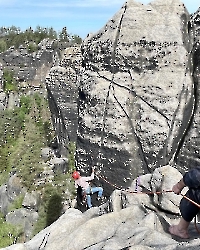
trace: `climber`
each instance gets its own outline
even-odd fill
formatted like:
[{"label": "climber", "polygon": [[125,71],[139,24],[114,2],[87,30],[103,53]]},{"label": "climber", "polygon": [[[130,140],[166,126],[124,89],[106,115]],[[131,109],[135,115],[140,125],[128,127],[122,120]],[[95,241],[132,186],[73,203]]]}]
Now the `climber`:
[{"label": "climber", "polygon": [[[188,229],[190,223],[195,216],[196,216],[200,209],[197,205],[194,204],[190,201],[183,197],[180,203],[180,208],[181,216],[182,216],[178,224],[179,225],[171,225],[169,228],[169,232],[172,234],[184,239],[188,239],[189,238]],[[197,203],[200,204],[200,166],[195,168],[194,168],[187,172],[179,182],[172,187],[172,191],[176,194],[180,194],[180,193],[185,186],[189,187],[189,189],[186,194],[185,196]]]},{"label": "climber", "polygon": [[87,177],[82,177],[78,171],[73,172],[72,176],[75,181],[75,186],[77,189],[79,185],[82,189],[82,193],[83,197],[86,196],[88,208],[90,208],[92,207],[91,200],[91,194],[98,192],[98,196],[97,199],[99,200],[103,198],[102,196],[103,192],[103,188],[101,187],[93,187],[90,185],[90,181],[94,179],[94,168],[92,168],[92,172],[91,176]]}]

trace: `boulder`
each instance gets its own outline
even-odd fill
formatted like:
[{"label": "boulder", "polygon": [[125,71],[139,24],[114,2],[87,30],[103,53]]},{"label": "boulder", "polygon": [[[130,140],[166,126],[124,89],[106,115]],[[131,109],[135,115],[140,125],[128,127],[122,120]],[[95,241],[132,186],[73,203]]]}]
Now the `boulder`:
[{"label": "boulder", "polygon": [[5,215],[7,213],[8,209],[8,207],[11,203],[9,198],[7,194],[7,188],[6,183],[4,186],[3,184],[0,188],[0,211]]},{"label": "boulder", "polygon": [[18,93],[10,92],[8,96],[8,100],[7,109],[13,110],[15,108],[20,106],[20,98]]},{"label": "boulder", "polygon": [[36,211],[23,208],[22,208],[9,212],[6,216],[6,222],[17,226],[22,227],[24,232],[26,241],[30,239],[32,235],[33,229],[34,224],[37,222],[38,217],[39,217],[37,212]]},{"label": "boulder", "polygon": [[26,192],[28,193],[26,193],[22,203],[22,206],[29,209],[36,211],[38,211],[41,200],[40,198],[40,194],[37,192],[36,191],[32,191],[31,193]]},{"label": "boulder", "polygon": [[66,158],[59,158],[56,157],[52,158],[49,162],[51,166],[52,164],[52,168],[55,173],[60,171],[60,172],[64,173],[70,169],[66,168],[68,167],[68,159]]},{"label": "boulder", "polygon": [[50,158],[54,156],[54,153],[52,149],[48,147],[44,148],[42,148],[41,152],[41,156],[44,161],[46,161],[50,159]]},{"label": "boulder", "polygon": [[17,75],[17,79],[20,81],[28,81],[33,80],[36,75],[36,67],[22,67],[24,68],[20,68]]},{"label": "boulder", "polygon": [[6,109],[7,105],[7,96],[5,92],[0,92],[0,109],[1,111]]},{"label": "boulder", "polygon": [[25,193],[25,188],[22,187],[20,180],[16,175],[14,175],[9,178],[8,182],[0,187],[0,211],[5,215],[7,214],[8,210],[8,208],[17,197],[18,196]]},{"label": "boulder", "polygon": [[[153,192],[162,191],[160,192],[165,191],[161,194],[155,194],[154,197],[154,203],[159,207],[164,210],[167,210],[177,214],[181,212],[179,212],[179,207],[180,201],[183,197],[179,195],[178,196],[172,192],[164,192],[167,191],[171,191],[173,186],[174,185],[183,178],[182,174],[175,168],[169,165],[158,168],[156,169],[155,169],[152,175],[151,182],[151,188]],[[185,193],[188,189],[189,188],[184,188],[183,193]]]}]

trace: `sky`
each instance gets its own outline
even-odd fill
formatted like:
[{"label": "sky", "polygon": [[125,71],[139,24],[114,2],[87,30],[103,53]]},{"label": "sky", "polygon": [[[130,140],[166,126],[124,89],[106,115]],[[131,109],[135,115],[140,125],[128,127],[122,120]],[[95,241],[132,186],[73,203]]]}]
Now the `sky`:
[{"label": "sky", "polygon": [[[127,0],[0,0],[0,27],[9,27],[13,25],[20,28],[22,30],[29,28],[35,29],[37,25],[44,27],[53,27],[57,32],[61,31],[63,27],[66,27],[70,35],[78,35],[84,39],[88,33],[95,33],[105,25],[122,6]],[[200,7],[200,0],[182,0],[191,15]],[[136,0],[146,5],[151,2],[148,0]]]}]

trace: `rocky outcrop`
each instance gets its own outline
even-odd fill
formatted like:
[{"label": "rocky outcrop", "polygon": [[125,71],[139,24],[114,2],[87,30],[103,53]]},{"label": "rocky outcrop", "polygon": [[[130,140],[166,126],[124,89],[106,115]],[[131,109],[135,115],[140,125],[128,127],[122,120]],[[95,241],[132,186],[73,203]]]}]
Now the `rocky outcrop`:
[{"label": "rocky outcrop", "polygon": [[0,211],[5,215],[7,214],[8,210],[9,207],[18,196],[22,194],[25,194],[26,190],[23,187],[21,183],[19,178],[15,175],[13,175],[9,178],[8,182],[0,187]]},{"label": "rocky outcrop", "polygon": [[[6,222],[15,226],[18,226],[23,232],[24,238],[24,242],[30,240],[32,236],[34,227],[39,217],[38,212],[41,207],[42,199],[41,189],[47,183],[52,181],[57,173],[64,173],[68,171],[67,165],[68,159],[60,157],[61,158],[56,157],[54,151],[50,148],[45,148],[41,150],[41,166],[43,166],[43,170],[38,177],[37,177],[32,185],[40,188],[36,189],[38,191],[31,191],[24,187],[23,186],[19,177],[15,173],[11,173],[10,177],[6,183],[0,187],[0,211],[4,216],[6,218]],[[75,202],[69,199],[65,203],[65,209],[76,205]],[[65,191],[66,192],[65,196],[70,197],[71,192],[67,187]]]},{"label": "rocky outcrop", "polygon": [[35,223],[36,223],[39,216],[37,212],[36,211],[24,208],[22,208],[9,212],[6,216],[6,222],[13,225],[20,227],[23,227],[24,237],[24,241],[27,241],[31,239],[33,231],[33,227]]},{"label": "rocky outcrop", "polygon": [[[1,109],[9,108],[12,109],[18,105],[21,93],[24,92],[30,94],[30,89],[34,94],[36,90],[39,91],[45,95],[46,95],[45,86],[44,82],[47,74],[52,66],[55,62],[59,56],[58,50],[58,43],[55,47],[55,41],[49,41],[44,40],[38,46],[38,50],[31,53],[27,50],[28,44],[25,46],[20,46],[17,50],[13,47],[9,48],[8,50],[0,54],[0,89],[4,90],[3,89],[3,76],[2,78],[3,69],[13,73],[13,78],[15,79],[15,83],[19,89],[18,93],[10,93],[6,95],[6,102],[0,100],[2,108]],[[15,95],[16,99],[13,99],[13,95]]]},{"label": "rocky outcrop", "polygon": [[[66,211],[58,220],[43,230],[29,241],[23,244],[21,243],[3,249],[6,250],[35,250],[42,249],[49,250],[53,249],[60,250],[97,250],[104,249],[110,250],[135,249],[173,250],[181,249],[186,250],[191,248],[198,249],[200,242],[199,237],[192,222],[189,228],[191,238],[186,242],[182,242],[176,238],[174,238],[167,232],[170,224],[177,224],[177,220],[180,217],[178,209],[181,196],[171,193],[159,195],[143,194],[135,192],[136,179],[134,180],[130,189],[122,191],[120,190],[115,190],[115,194],[112,195],[113,199],[99,207],[94,207],[83,213],[77,209],[71,208]],[[144,175],[140,176],[140,183],[138,186],[144,193],[144,190],[153,191],[153,189],[157,191],[162,190],[169,190],[182,176],[180,172],[174,167],[168,165],[157,169],[151,174]],[[122,196],[126,197],[122,205],[120,206]],[[159,204],[155,198],[159,196],[160,200]],[[109,212],[111,207],[113,212]],[[173,174],[174,178],[170,178]]]},{"label": "rocky outcrop", "polygon": [[[86,38],[82,45],[83,63],[84,70],[81,76],[79,89],[79,115],[77,149],[77,161],[78,169],[88,175],[90,165],[97,165],[101,173],[111,182],[120,187],[128,187],[132,179],[143,173],[150,173],[159,166],[165,165],[176,158],[179,152],[182,141],[188,131],[194,111],[195,101],[195,88],[192,75],[193,67],[191,60],[193,45],[188,28],[190,16],[186,8],[179,0],[173,1],[169,0],[165,1],[157,0],[145,5],[131,0],[126,2],[123,6],[102,29]],[[103,183],[108,196],[113,190],[110,185]]]},{"label": "rocky outcrop", "polygon": [[194,91],[195,97],[194,110],[191,122],[186,135],[182,142],[182,146],[178,155],[177,162],[178,164],[182,165],[185,169],[189,169],[200,164],[199,153],[199,149],[200,141],[199,139],[200,135],[199,130],[200,132],[200,125],[199,127],[200,119],[200,114],[199,116],[200,108],[199,106],[200,102],[200,94],[199,96],[200,90],[200,44],[200,7],[191,17],[190,21],[188,25],[190,36],[194,44],[191,54],[191,58],[193,66],[193,72],[192,70],[194,85]]},{"label": "rocky outcrop", "polygon": [[1,91],[0,94],[0,110],[5,110],[7,103],[7,96],[5,92]]},{"label": "rocky outcrop", "polygon": [[77,135],[78,107],[77,107],[78,79],[81,65],[80,48],[75,47],[71,47],[64,50],[61,54],[61,60],[59,61],[57,66],[52,67],[46,79],[46,83],[50,110],[51,110],[52,120],[57,138],[57,142],[61,154],[66,156],[67,152],[67,146],[70,141],[75,143]]}]

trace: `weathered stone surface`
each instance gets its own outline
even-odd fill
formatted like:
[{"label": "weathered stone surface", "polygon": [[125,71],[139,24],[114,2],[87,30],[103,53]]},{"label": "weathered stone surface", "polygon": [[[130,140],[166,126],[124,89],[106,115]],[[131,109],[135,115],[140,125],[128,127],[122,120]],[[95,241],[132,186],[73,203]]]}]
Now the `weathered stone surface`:
[{"label": "weathered stone surface", "polygon": [[5,250],[9,249],[7,250],[27,250],[23,243],[18,243],[20,244],[17,244],[4,248]]},{"label": "weathered stone surface", "polygon": [[[78,168],[88,175],[88,167],[94,164],[99,166],[99,171],[112,183],[120,187],[130,186],[130,182],[140,174],[151,172],[159,166],[168,164],[178,152],[180,143],[192,117],[194,105],[194,91],[193,80],[191,76],[192,65],[189,59],[192,46],[189,42],[189,34],[187,30],[187,25],[190,18],[189,14],[183,5],[179,0],[173,1],[169,0],[165,1],[156,0],[146,6],[134,1],[128,1],[101,30],[85,39],[82,46],[84,72],[80,80],[79,103],[79,115],[77,151]],[[99,180],[105,187],[106,196],[113,190],[110,185],[104,184],[103,180]]]},{"label": "weathered stone surface", "polygon": [[[106,178],[109,183],[97,176],[94,183],[104,185],[104,194],[109,197],[112,192],[110,201],[99,208],[95,207],[83,213],[75,209],[68,209],[60,219],[44,230],[24,245],[27,250],[35,250],[39,248],[65,250],[70,249],[74,250],[123,249],[156,249],[161,250],[190,249],[199,249],[200,241],[192,223],[188,229],[192,236],[187,243],[174,240],[168,232],[169,224],[177,223],[179,202],[181,197],[171,193],[164,193],[160,196],[135,193],[131,191],[150,191],[170,190],[175,182],[179,180],[185,170],[199,163],[199,91],[199,47],[198,43],[199,17],[197,12],[190,20],[188,12],[179,0],[156,0],[148,5],[143,5],[134,1],[127,1],[122,8],[98,33],[88,36],[81,49],[83,54],[83,66],[79,80],[77,76],[77,69],[73,61],[71,68],[70,50],[60,64],[56,61],[57,66],[52,68],[47,80],[47,86],[49,93],[49,98],[59,144],[64,144],[69,141],[67,136],[71,130],[67,123],[73,118],[66,115],[66,108],[70,101],[66,97],[66,79],[69,79],[69,92],[76,85],[79,90],[79,112],[77,163],[78,169],[87,175],[90,166],[97,165],[99,173]],[[117,190],[112,193],[116,186],[120,188],[131,187],[126,191]],[[175,170],[169,165],[177,160]]]},{"label": "weathered stone surface", "polygon": [[0,110],[5,110],[5,109],[7,105],[7,96],[5,92],[0,92]]},{"label": "weathered stone surface", "polygon": [[48,147],[44,148],[42,148],[41,152],[41,156],[44,161],[48,160],[55,155],[54,154],[54,153],[52,148]]},{"label": "weathered stone surface", "polygon": [[[152,175],[151,182],[151,188],[153,192],[162,191],[170,191],[175,184],[182,179],[183,176],[181,174],[177,169],[172,167],[169,165],[158,168],[156,169],[155,169]],[[179,213],[179,204],[182,197],[169,192],[165,192],[161,194],[163,195],[155,194],[154,197],[154,203],[162,209],[165,210],[171,211],[175,213]],[[185,188],[183,192],[185,193],[187,189]]]},{"label": "weathered stone surface", "polygon": [[23,230],[25,234],[25,237],[26,241],[31,239],[32,234],[33,230],[33,226],[36,221],[37,221],[38,217],[39,217],[37,212],[32,210],[24,209],[26,208],[22,208],[9,212],[6,216],[6,222],[10,223],[10,224],[23,227]]},{"label": "weathered stone surface", "polygon": [[69,48],[62,52],[61,59],[59,65],[52,67],[46,79],[47,90],[48,94],[49,105],[52,115],[52,119],[54,127],[58,142],[60,154],[66,156],[67,152],[67,148],[66,147],[69,141],[74,142],[76,141],[77,133],[77,127],[78,115],[77,104],[78,74],[80,70],[80,59],[79,61],[80,48]]},{"label": "weathered stone surface", "polygon": [[11,205],[11,204],[19,195],[24,193],[25,192],[25,188],[23,188],[20,182],[20,179],[15,175],[14,175],[9,178],[8,182],[0,187],[0,211],[5,215],[7,214],[9,205]]},{"label": "weathered stone surface", "polygon": [[37,191],[33,191],[30,193],[26,192],[28,193],[26,193],[22,203],[22,206],[27,208],[30,209],[37,211],[38,211],[39,206],[41,201],[39,193],[35,192]]},{"label": "weathered stone surface", "polygon": [[68,159],[66,158],[53,158],[50,160],[50,164],[54,167],[52,168],[54,172],[56,172],[60,171],[64,173],[67,171],[68,171],[67,165],[68,161]]},{"label": "weathered stone surface", "polygon": [[[116,189],[112,196],[114,199],[111,200],[113,209],[113,212],[109,212],[109,208],[104,207],[111,205],[107,203],[99,207],[94,207],[83,213],[77,209],[71,208],[67,210],[58,220],[43,230],[29,241],[23,244],[17,244],[15,249],[24,250],[36,250],[40,249],[51,250],[53,249],[58,250],[101,250],[99,249],[109,250],[113,249],[120,250],[124,249],[147,250],[151,249],[158,250],[162,249],[167,250],[172,250],[181,249],[185,250],[192,249],[198,249],[200,241],[193,223],[190,224],[189,230],[191,237],[186,243],[180,240],[176,240],[167,232],[170,224],[177,224],[177,221],[180,217],[174,214],[170,209],[171,205],[166,201],[167,208],[165,212],[159,208],[156,204],[152,202],[152,195],[137,193],[132,193],[128,190],[121,191]],[[160,167],[160,171],[164,176],[164,171],[168,171],[172,174],[175,173],[180,176],[182,175],[176,169],[169,166]],[[149,175],[146,179],[140,176],[142,183],[141,188],[148,185],[145,181],[149,182]],[[164,182],[157,182],[157,189],[162,190]],[[122,195],[126,196],[126,204],[120,204]],[[170,199],[174,194],[170,193],[165,199]],[[155,173],[151,173],[151,179],[155,178]],[[4,249],[9,250],[13,250],[13,246]]]},{"label": "weathered stone surface", "polygon": [[6,109],[13,109],[20,106],[20,101],[19,94],[17,93],[11,93],[13,92],[9,93],[8,97],[7,95],[8,102],[6,107],[8,108]]},{"label": "weathered stone surface", "polygon": [[17,73],[17,79],[20,81],[26,81],[33,80],[36,75],[36,67],[23,67],[22,69],[21,67]]},{"label": "weathered stone surface", "polygon": [[199,155],[199,151],[200,139],[199,141],[200,133],[199,135],[200,127],[200,104],[199,106],[200,100],[200,45],[200,22],[199,24],[200,16],[200,7],[191,17],[191,19],[188,25],[190,36],[191,41],[193,41],[194,45],[191,52],[191,60],[193,64],[193,77],[195,93],[195,100],[193,114],[189,129],[186,131],[185,136],[182,142],[182,146],[178,155],[177,156],[177,163],[183,167],[183,171],[193,168],[195,166],[200,165]]}]

